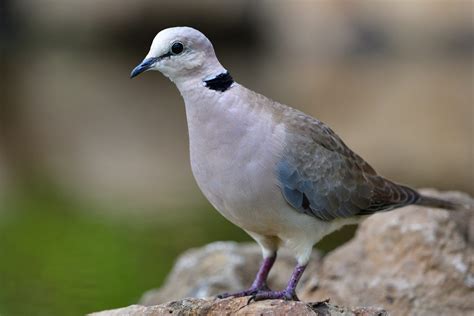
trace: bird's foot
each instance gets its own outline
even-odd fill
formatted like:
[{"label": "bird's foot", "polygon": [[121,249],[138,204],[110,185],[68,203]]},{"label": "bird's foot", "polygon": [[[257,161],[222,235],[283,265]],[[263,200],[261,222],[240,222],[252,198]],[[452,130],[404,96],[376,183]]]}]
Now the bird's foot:
[{"label": "bird's foot", "polygon": [[230,297],[235,297],[254,296],[258,294],[258,293],[265,292],[271,292],[268,286],[264,285],[260,287],[255,287],[253,286],[250,288],[246,290],[241,291],[234,293],[224,293],[217,295],[217,298],[222,299]]},{"label": "bird's foot", "polygon": [[272,299],[278,299],[292,301],[299,301],[299,299],[296,294],[294,290],[290,289],[286,289],[282,291],[258,291],[260,292],[254,294],[249,298],[248,303],[252,302],[253,301],[258,301]]}]

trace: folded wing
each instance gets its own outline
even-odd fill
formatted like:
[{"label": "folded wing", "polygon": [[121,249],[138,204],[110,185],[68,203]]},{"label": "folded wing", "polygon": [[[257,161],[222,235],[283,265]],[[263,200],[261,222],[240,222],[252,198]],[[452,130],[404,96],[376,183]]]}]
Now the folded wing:
[{"label": "folded wing", "polygon": [[289,204],[298,211],[318,218],[325,221],[329,221],[338,218],[345,218],[357,215],[368,215],[376,212],[388,210],[417,202],[420,196],[415,190],[394,183],[378,175],[372,167],[359,156],[350,150],[336,134],[323,123],[298,111],[291,109],[292,113],[287,113],[286,120],[289,135],[287,140],[285,152],[277,166],[277,173],[280,187],[283,195]]}]

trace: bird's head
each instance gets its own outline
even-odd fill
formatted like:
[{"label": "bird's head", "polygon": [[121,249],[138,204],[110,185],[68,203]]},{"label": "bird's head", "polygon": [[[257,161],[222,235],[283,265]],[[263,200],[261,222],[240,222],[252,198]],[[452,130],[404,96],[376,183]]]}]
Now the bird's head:
[{"label": "bird's head", "polygon": [[204,77],[221,72],[223,68],[217,59],[211,42],[200,32],[195,29],[188,27],[175,27],[162,30],[156,36],[153,41],[149,52],[145,58],[131,73],[131,79],[143,72],[150,70],[158,70],[175,82],[192,77]]}]

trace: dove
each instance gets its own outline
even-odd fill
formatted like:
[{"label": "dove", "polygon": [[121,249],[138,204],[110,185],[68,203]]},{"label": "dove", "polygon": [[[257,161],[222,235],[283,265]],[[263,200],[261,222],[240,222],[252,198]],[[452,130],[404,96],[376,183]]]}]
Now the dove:
[{"label": "dove", "polygon": [[[131,73],[132,78],[146,71],[157,70],[174,82],[184,100],[189,136],[190,160],[193,174],[200,189],[209,202],[228,220],[248,233],[261,246],[263,260],[253,283],[248,289],[235,293],[222,293],[218,298],[249,296],[254,300],[276,299],[297,300],[296,287],[309,261],[313,246],[325,236],[345,225],[358,223],[372,214],[388,211],[412,204],[449,209],[456,209],[455,203],[421,195],[416,190],[393,182],[381,176],[365,161],[348,147],[335,132],[322,122],[291,107],[281,104],[251,90],[234,81],[229,71],[223,67],[217,58],[212,44],[208,38],[196,29],[189,27],[172,27],[160,31],[156,36],[146,57]],[[276,259],[278,250],[284,247],[288,248],[296,259],[296,265],[286,287],[280,291],[270,290],[267,284],[267,277]]]}]

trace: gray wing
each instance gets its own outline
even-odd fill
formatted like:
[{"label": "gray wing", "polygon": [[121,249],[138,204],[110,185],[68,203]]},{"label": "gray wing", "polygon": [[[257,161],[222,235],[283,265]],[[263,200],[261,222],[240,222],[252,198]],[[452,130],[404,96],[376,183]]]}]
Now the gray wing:
[{"label": "gray wing", "polygon": [[336,134],[323,123],[298,111],[292,109],[285,116],[289,135],[287,139],[285,152],[277,166],[277,173],[282,193],[288,203],[298,211],[326,221],[358,215],[366,215],[415,203],[419,198],[419,194],[410,188],[398,185],[378,175],[372,167],[359,156],[350,150]]}]

